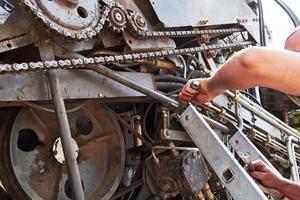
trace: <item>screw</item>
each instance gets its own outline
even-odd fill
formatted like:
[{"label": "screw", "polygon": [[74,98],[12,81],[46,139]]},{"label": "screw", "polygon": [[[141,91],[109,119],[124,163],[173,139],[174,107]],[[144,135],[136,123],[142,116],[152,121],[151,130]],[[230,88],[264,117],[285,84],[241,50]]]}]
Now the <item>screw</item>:
[{"label": "screw", "polygon": [[236,144],[239,144],[239,140],[237,138],[235,141]]}]

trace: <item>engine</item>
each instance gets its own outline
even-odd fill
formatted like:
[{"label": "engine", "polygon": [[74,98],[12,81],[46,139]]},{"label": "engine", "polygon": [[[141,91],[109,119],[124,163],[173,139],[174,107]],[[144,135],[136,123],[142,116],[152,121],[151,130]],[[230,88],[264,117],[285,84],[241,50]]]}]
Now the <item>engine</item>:
[{"label": "engine", "polygon": [[[220,1],[216,0],[123,0],[115,1],[99,0],[0,0],[0,27],[1,31],[0,40],[0,107],[1,122],[0,143],[0,179],[8,199],[38,199],[43,200],[64,199],[76,199],[77,190],[74,191],[74,182],[68,174],[78,171],[81,185],[85,199],[91,200],[122,199],[150,200],[163,199],[211,199],[230,200],[232,196],[185,131],[179,122],[177,110],[166,99],[170,98],[176,100],[180,91],[189,79],[209,77],[229,58],[236,52],[247,47],[263,44],[262,23],[259,13],[259,4],[255,1],[233,0]],[[230,149],[228,142],[234,131],[234,127],[243,121],[242,131],[278,170],[284,177],[289,177],[298,172],[297,162],[300,158],[298,146],[300,137],[298,132],[265,110],[261,105],[254,89],[247,91],[228,91],[211,102],[197,107],[198,111],[218,125],[213,128],[222,141]],[[148,95],[152,91],[156,91],[155,95]],[[72,157],[78,164],[70,162]],[[277,199],[270,195],[269,199]],[[291,151],[295,152],[291,158]]]}]

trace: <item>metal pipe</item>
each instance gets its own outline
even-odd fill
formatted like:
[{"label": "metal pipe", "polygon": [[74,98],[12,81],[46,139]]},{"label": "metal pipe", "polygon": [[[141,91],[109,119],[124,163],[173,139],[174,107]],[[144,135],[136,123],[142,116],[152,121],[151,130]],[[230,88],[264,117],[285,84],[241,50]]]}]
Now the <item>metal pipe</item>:
[{"label": "metal pipe", "polygon": [[61,89],[57,72],[56,70],[48,70],[48,76],[51,93],[52,96],[60,131],[60,136],[61,140],[68,173],[70,179],[73,197],[76,200],[84,200],[84,194],[80,175],[75,152],[73,147],[71,134],[65,106],[64,101],[61,94]]},{"label": "metal pipe", "polygon": [[300,183],[299,173],[298,170],[297,161],[295,155],[295,148],[299,148],[299,146],[294,142],[298,142],[298,141],[295,137],[291,136],[289,138],[288,136],[287,145],[288,155],[290,163],[292,163],[291,170],[292,177],[294,182],[299,183]]},{"label": "metal pipe", "polygon": [[86,66],[87,69],[92,70],[102,75],[111,79],[127,86],[133,89],[151,97],[162,102],[175,108],[177,108],[179,104],[176,100],[173,99],[168,97],[161,93],[152,89],[150,89],[142,85],[136,83],[135,81],[123,76],[118,74],[114,71],[102,65],[99,65],[95,66]]}]

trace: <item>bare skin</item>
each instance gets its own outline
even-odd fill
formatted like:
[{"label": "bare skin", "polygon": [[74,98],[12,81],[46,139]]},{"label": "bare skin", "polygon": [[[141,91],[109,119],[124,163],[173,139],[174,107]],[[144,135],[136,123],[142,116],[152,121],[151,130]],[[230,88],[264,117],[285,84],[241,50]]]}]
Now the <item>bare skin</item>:
[{"label": "bare skin", "polygon": [[[257,86],[271,88],[291,95],[300,96],[300,30],[296,29],[294,33],[290,36],[286,42],[285,47],[286,50],[275,50],[263,47],[251,47],[243,50],[233,56],[221,66],[217,72],[212,77],[204,79],[197,79],[201,82],[199,90],[195,90],[190,87],[191,84],[195,79],[189,81],[185,86],[179,95],[180,100],[185,103],[191,102],[195,104],[202,104],[210,101],[215,97],[227,90],[238,90],[255,87]],[[300,199],[300,185],[293,182],[272,171],[270,168],[261,161],[256,161],[254,164],[255,170],[250,175],[260,181],[267,187],[278,190],[278,191],[291,200],[296,200]],[[247,166],[245,168],[247,171]]]}]

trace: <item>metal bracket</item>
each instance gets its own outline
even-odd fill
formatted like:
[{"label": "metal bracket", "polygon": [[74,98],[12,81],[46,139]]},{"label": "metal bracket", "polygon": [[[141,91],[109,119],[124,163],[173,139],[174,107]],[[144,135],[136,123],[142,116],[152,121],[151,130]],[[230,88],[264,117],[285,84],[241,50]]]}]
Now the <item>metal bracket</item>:
[{"label": "metal bracket", "polygon": [[[249,161],[261,160],[265,163],[275,171],[277,172],[277,171],[271,163],[265,157],[253,144],[246,136],[247,135],[243,134],[239,128],[235,127],[237,131],[236,132],[229,140],[228,143],[230,144],[231,148],[235,150],[235,152],[239,155],[246,155],[246,153],[249,157],[248,156]],[[243,157],[240,158],[243,160]]]},{"label": "metal bracket", "polygon": [[247,173],[238,162],[212,129],[205,120],[202,116],[196,109],[196,108],[191,105],[182,113],[180,117],[180,121],[182,125],[205,158],[211,167],[227,189],[236,200],[254,200],[252,199],[261,200],[266,200],[268,199],[264,194],[259,188],[255,182]]}]

